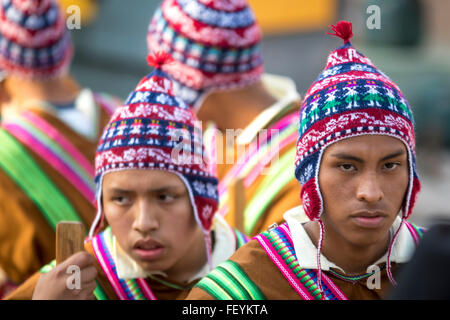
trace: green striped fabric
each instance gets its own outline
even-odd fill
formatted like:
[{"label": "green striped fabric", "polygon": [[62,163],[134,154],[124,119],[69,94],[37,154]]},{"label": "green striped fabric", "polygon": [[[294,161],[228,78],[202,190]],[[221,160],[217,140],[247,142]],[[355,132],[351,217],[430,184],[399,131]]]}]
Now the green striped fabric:
[{"label": "green striped fabric", "polygon": [[195,286],[200,288],[217,300],[265,300],[266,298],[259,288],[254,283],[236,262],[228,260],[217,267],[212,271]]},{"label": "green striped fabric", "polygon": [[293,171],[290,168],[295,159],[296,149],[292,148],[281,157],[273,166],[270,170],[270,174],[266,175],[255,193],[245,209],[244,215],[245,219],[244,224],[244,231],[248,234],[250,234],[268,206],[270,205],[272,201],[287,184],[294,179]]},{"label": "green striped fabric", "polygon": [[416,231],[420,239],[422,239],[422,238],[424,234],[425,231],[426,233],[426,229],[421,227],[416,226],[416,225],[410,222],[409,223]]},{"label": "green striped fabric", "polygon": [[27,152],[19,142],[3,129],[0,129],[0,162],[0,166],[14,181],[17,185],[21,187],[30,199],[39,207],[52,228],[56,230],[57,223],[64,220],[73,221],[81,221],[74,208],[68,200],[41,169],[31,156]]},{"label": "green striped fabric", "polygon": [[236,237],[236,250],[238,249],[247,243],[249,240],[246,236],[236,229],[233,228],[233,231]]},{"label": "green striped fabric", "polygon": [[54,260],[52,261],[48,264],[44,266],[40,269],[40,273],[44,273],[43,274],[47,273],[53,269],[56,265],[56,260]]}]

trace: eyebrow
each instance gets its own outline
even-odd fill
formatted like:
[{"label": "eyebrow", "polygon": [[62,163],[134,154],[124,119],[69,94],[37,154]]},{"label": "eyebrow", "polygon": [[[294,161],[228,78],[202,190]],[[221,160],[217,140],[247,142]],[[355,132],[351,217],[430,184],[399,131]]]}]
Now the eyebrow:
[{"label": "eyebrow", "polygon": [[[156,193],[158,193],[170,191],[177,190],[182,188],[182,186],[167,186],[165,187],[164,187],[152,189],[147,190],[147,192]],[[136,191],[134,190],[125,189],[117,188],[113,188],[115,187],[111,188],[108,191],[112,193],[131,193]]]},{"label": "eyebrow", "polygon": [[[351,160],[362,163],[363,162],[365,162],[360,158],[349,154],[343,153],[334,153],[336,154],[331,154],[331,156],[342,160]],[[380,161],[383,161],[400,156],[405,154],[406,153],[405,150],[402,149],[394,152],[380,159]]]}]

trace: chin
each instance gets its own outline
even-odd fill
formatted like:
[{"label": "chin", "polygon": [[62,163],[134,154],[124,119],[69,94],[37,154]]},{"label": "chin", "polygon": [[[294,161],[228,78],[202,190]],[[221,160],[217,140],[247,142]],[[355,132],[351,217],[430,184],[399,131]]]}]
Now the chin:
[{"label": "chin", "polygon": [[382,228],[384,229],[366,230],[361,230],[353,232],[351,237],[348,238],[349,242],[350,242],[356,246],[366,247],[374,245],[379,243],[385,241],[389,233],[389,229],[386,229]]},{"label": "chin", "polygon": [[165,272],[163,271],[167,269],[167,267],[163,261],[156,261],[152,262],[144,261],[137,261],[139,265],[144,271],[149,273],[158,272]]}]

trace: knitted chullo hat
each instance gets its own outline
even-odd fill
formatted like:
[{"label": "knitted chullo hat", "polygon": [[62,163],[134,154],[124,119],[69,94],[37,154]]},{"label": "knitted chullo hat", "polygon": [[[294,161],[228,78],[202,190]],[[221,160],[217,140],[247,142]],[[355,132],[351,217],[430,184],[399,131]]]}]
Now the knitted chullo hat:
[{"label": "knitted chullo hat", "polygon": [[[331,144],[343,139],[363,135],[387,135],[400,139],[406,146],[408,151],[409,171],[409,184],[402,208],[402,221],[410,216],[420,188],[420,184],[416,170],[415,139],[413,114],[409,105],[399,88],[366,57],[357,51],[349,41],[352,36],[352,24],[342,20],[332,27],[336,35],[344,40],[344,45],[331,52],[328,58],[326,67],[311,86],[305,96],[301,108],[299,135],[295,165],[295,176],[302,185],[301,197],[304,210],[309,219],[320,222],[321,234],[319,245],[320,250],[323,234],[323,226],[320,219],[323,212],[323,202],[318,179],[321,160],[324,150]],[[395,284],[390,271],[390,253],[398,231],[391,241],[389,249],[387,269],[391,282]],[[318,266],[320,261],[318,256]]]},{"label": "knitted chullo hat", "polygon": [[262,34],[253,12],[249,7],[246,0],[164,0],[156,11],[149,25],[147,37],[149,51],[162,50],[169,53],[174,59],[175,63],[164,67],[164,71],[172,76],[177,94],[196,109],[200,106],[203,100],[209,92],[216,90],[241,88],[253,84],[259,80],[263,71],[263,62],[260,44]]},{"label": "knitted chullo hat", "polygon": [[99,143],[95,160],[95,180],[97,188],[97,216],[91,228],[89,236],[92,237],[98,230],[104,217],[101,206],[102,177],[109,172],[134,169],[163,170],[176,174],[184,183],[188,191],[195,218],[204,233],[208,251],[208,260],[211,266],[211,252],[210,233],[213,218],[218,206],[217,179],[210,171],[202,143],[201,128],[197,119],[191,108],[174,94],[172,81],[168,75],[161,70],[161,66],[170,62],[171,58],[165,53],[158,53],[147,58],[149,64],[155,68],[153,72],[149,74],[140,81],[136,88],[129,96],[125,104],[116,110],[105,129]]},{"label": "knitted chullo hat", "polygon": [[73,52],[73,48],[70,35],[66,27],[64,15],[62,15],[57,4],[52,0],[2,0],[0,4],[0,67],[5,73],[30,79],[43,79],[57,76],[67,71]]}]

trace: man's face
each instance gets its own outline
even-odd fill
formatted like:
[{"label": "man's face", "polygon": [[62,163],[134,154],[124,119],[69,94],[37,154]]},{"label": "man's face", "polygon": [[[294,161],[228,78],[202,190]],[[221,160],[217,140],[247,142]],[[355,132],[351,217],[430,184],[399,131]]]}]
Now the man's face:
[{"label": "man's face", "polygon": [[103,179],[103,208],[108,222],[121,247],[146,271],[164,271],[169,274],[171,270],[179,268],[179,264],[190,258],[189,252],[192,247],[204,243],[202,231],[196,223],[187,189],[181,179],[175,174],[159,170],[126,170],[106,174]]},{"label": "man's face", "polygon": [[351,243],[356,246],[367,246],[385,240],[392,225],[401,208],[408,187],[409,175],[407,150],[404,144],[398,139],[389,136],[377,135],[363,135],[342,140],[331,145],[325,149],[322,159],[319,175],[319,185],[323,197],[324,209],[322,218],[326,229],[330,229]]}]

